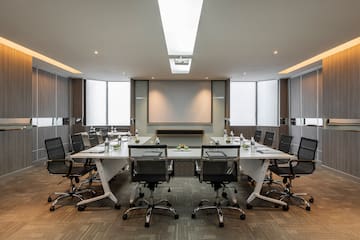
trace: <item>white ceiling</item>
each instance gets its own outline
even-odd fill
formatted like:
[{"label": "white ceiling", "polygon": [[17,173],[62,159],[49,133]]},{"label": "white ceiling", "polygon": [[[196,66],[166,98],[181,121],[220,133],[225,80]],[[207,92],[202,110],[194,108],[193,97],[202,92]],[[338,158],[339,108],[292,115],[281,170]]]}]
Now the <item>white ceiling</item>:
[{"label": "white ceiling", "polygon": [[[157,79],[210,79],[231,78],[245,80],[261,80],[279,78],[277,72],[339,44],[360,36],[360,0],[208,0],[204,1],[190,74],[178,75],[171,74],[161,23],[157,0],[0,0],[0,36],[4,37],[53,58],[79,70],[83,73],[80,77],[105,80],[118,80],[129,78],[149,79],[153,76]],[[52,69],[45,64],[34,60],[34,65]],[[275,49],[279,51],[279,55],[272,55]],[[68,72],[56,71],[70,77]],[[100,51],[98,55],[94,55],[94,50]]]}]

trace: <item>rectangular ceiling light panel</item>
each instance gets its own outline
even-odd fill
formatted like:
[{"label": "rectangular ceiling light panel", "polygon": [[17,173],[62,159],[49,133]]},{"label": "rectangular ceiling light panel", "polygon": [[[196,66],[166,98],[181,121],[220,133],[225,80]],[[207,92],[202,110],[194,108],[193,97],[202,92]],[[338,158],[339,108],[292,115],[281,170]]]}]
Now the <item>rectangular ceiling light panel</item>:
[{"label": "rectangular ceiling light panel", "polygon": [[196,37],[199,23],[203,0],[158,0],[162,24],[165,37],[166,45],[167,45],[168,55],[192,55],[193,53]]}]

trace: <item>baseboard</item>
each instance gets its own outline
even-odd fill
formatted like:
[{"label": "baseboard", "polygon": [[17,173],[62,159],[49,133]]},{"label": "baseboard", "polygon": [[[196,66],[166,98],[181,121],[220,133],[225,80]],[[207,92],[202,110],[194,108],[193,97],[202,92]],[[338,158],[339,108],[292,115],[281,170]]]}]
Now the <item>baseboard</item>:
[{"label": "baseboard", "polygon": [[344,172],[330,167],[323,164],[322,163],[321,167],[325,168],[331,171],[344,177],[346,177],[352,180],[357,183],[360,183],[360,177],[354,176],[350,174]]}]

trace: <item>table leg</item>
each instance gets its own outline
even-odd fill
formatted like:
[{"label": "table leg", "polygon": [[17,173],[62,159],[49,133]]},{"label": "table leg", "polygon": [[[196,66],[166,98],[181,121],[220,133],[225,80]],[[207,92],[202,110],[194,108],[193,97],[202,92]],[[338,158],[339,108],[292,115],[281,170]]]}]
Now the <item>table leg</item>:
[{"label": "table leg", "polygon": [[254,179],[256,183],[254,190],[250,195],[246,201],[248,205],[249,204],[255,199],[257,198],[280,205],[284,206],[288,206],[286,202],[269,197],[265,196],[261,194],[261,191],[264,181],[270,162],[271,161],[267,159],[265,160],[261,160],[262,162],[261,164],[260,160],[248,159],[250,160],[242,160],[244,164],[241,164],[244,169],[244,172]]}]

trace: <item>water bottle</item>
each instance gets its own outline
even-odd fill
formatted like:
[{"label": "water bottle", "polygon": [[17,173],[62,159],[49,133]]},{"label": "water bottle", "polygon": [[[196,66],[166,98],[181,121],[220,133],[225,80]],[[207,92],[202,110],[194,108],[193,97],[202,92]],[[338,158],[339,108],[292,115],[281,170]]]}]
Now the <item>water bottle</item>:
[{"label": "water bottle", "polygon": [[243,145],[244,137],[242,133],[240,135],[240,146],[242,146]]},{"label": "water bottle", "polygon": [[234,136],[234,132],[231,130],[230,134],[231,138],[231,144],[233,142]]},{"label": "water bottle", "polygon": [[105,149],[105,152],[109,152],[110,148],[110,143],[108,138],[106,138],[105,141],[104,145],[105,147],[104,151]]},{"label": "water bottle", "polygon": [[155,142],[156,144],[160,144],[160,140],[159,137],[156,137]]},{"label": "water bottle", "polygon": [[254,137],[251,137],[251,153],[255,153],[255,142]]},{"label": "water bottle", "polygon": [[226,141],[228,134],[227,136],[227,131],[228,130],[224,129],[224,140]]},{"label": "water bottle", "polygon": [[135,138],[138,139],[139,134],[138,129],[135,129]]}]

